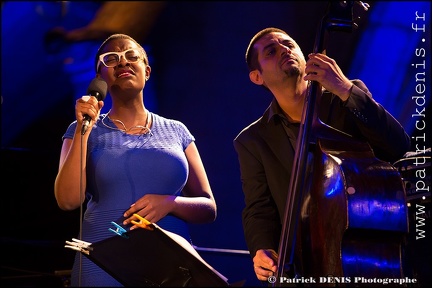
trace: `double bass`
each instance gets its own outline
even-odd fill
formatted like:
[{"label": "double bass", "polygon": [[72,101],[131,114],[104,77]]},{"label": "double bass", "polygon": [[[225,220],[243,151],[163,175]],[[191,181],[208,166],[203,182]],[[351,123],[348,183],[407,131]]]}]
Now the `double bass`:
[{"label": "double bass", "polygon": [[[296,149],[280,239],[276,277],[273,286],[279,286],[283,277],[331,277],[331,283],[355,285],[354,280],[365,278],[403,278],[403,243],[408,231],[408,217],[405,188],[399,172],[389,163],[377,159],[368,143],[357,140],[345,133],[325,124],[317,115],[322,88],[317,82],[311,81],[308,87]],[[314,53],[325,53],[325,43],[330,31],[350,32],[355,25],[352,18],[354,1],[329,1],[327,14],[322,19],[315,41]],[[360,3],[367,10],[367,4]]]}]

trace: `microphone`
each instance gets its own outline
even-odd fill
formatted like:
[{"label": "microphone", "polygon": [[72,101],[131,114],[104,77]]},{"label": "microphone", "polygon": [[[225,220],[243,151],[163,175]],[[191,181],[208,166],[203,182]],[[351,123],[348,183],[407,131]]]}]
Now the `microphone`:
[{"label": "microphone", "polygon": [[[103,80],[99,78],[94,78],[91,82],[87,90],[87,95],[93,96],[97,98],[98,101],[104,100],[106,96],[107,92],[107,83]],[[81,131],[81,135],[84,135],[86,132],[90,123],[91,119],[87,114],[86,115],[85,113]]]}]

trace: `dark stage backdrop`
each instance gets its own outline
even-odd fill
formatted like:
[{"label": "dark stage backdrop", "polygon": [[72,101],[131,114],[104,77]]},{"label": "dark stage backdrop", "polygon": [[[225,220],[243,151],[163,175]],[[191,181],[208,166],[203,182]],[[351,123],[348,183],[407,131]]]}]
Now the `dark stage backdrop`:
[{"label": "dark stage backdrop", "polygon": [[[241,221],[241,212],[244,205],[237,159],[232,142],[241,129],[259,117],[271,101],[270,94],[250,82],[244,58],[245,50],[251,37],[262,28],[273,26],[287,30],[303,49],[305,56],[312,51],[317,27],[327,5],[325,1],[210,1],[170,2],[159,16],[143,44],[149,52],[152,75],[146,95],[146,105],[155,113],[183,121],[194,135],[218,204],[218,218],[213,224],[191,226],[195,246],[235,252],[202,252],[205,259],[229,279],[230,283],[245,280],[245,286],[256,286],[260,284],[255,278],[250,255],[242,253],[247,250],[243,236]],[[93,18],[101,2],[83,1],[2,1],[1,63],[1,94],[2,236],[2,282],[15,286],[27,286],[64,285],[63,278],[53,272],[71,269],[73,252],[64,248],[64,241],[76,236],[79,228],[79,211],[63,212],[57,206],[52,192],[57,169],[62,136],[70,122],[74,120],[74,103],[76,98],[84,94],[93,76],[93,56],[100,42],[85,42],[66,45],[59,43],[47,43],[44,38],[53,27],[62,26],[69,29],[83,26]],[[333,35],[326,54],[335,59],[349,77],[363,79],[374,95],[404,126],[411,135],[422,135],[423,131],[415,128],[412,115],[416,109],[430,106],[430,2],[382,2],[372,1],[368,12],[362,11],[356,5],[355,12],[359,14],[358,28],[352,32]],[[414,102],[416,76],[425,75],[427,88],[424,105]],[[415,54],[420,47],[428,51],[424,57]],[[413,22],[428,32],[415,31]],[[427,20],[423,22],[415,16],[424,14]],[[428,63],[424,72],[421,66],[412,63]]]}]

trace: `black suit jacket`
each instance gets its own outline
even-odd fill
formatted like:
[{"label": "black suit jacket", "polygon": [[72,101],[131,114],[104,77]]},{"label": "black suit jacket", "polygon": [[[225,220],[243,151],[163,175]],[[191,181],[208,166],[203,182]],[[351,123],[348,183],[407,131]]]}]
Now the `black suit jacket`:
[{"label": "black suit jacket", "polygon": [[[252,258],[259,249],[274,249],[277,253],[279,244],[281,228],[283,219],[295,152],[292,143],[295,143],[295,139],[290,140],[283,126],[283,120],[277,112],[280,108],[274,99],[262,116],[240,132],[233,142],[239,161],[245,204],[242,216],[245,239]],[[328,125],[351,135],[357,139],[366,140],[371,146],[376,157],[385,161],[392,162],[402,157],[404,153],[410,149],[410,139],[399,122],[390,115],[381,105],[374,101],[366,86],[359,80],[353,80],[354,85],[349,99],[343,103],[338,96],[328,93],[323,93],[319,109],[319,118]],[[296,138],[295,132],[292,138]]]}]

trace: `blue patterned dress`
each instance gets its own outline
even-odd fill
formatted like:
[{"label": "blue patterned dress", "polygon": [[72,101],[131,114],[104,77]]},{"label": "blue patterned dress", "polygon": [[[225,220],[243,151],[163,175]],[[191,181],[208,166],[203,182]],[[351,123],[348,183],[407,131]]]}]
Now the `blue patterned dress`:
[{"label": "blue patterned dress", "polygon": [[[183,123],[152,113],[152,123],[151,132],[143,135],[129,135],[115,128],[115,124],[104,114],[100,116],[98,121],[91,131],[88,143],[87,176],[86,198],[88,201],[83,218],[81,240],[94,243],[116,235],[109,228],[116,229],[110,222],[119,220],[130,205],[146,194],[175,195],[180,195],[185,184],[189,173],[187,160],[184,151],[191,142],[195,141],[194,137]],[[72,271],[71,286],[123,286],[87,258],[77,253]],[[187,223],[173,215],[168,215],[156,223],[162,228],[182,236],[190,242],[190,237]],[[67,130],[63,138],[72,138],[78,122],[74,121]]]}]

